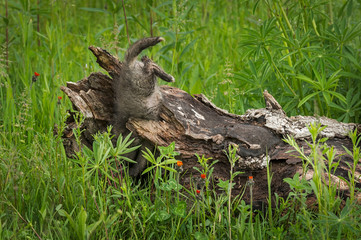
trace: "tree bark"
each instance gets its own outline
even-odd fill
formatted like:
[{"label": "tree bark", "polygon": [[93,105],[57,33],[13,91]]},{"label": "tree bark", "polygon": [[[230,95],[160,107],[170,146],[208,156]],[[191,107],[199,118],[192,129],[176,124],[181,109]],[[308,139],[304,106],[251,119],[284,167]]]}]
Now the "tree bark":
[{"label": "tree bark", "polygon": [[[292,178],[296,172],[302,174],[302,160],[289,151],[293,148],[282,140],[287,136],[293,136],[306,153],[311,152],[305,140],[310,141],[310,134],[307,127],[310,123],[317,122],[327,127],[320,133],[320,137],[328,137],[327,144],[335,147],[340,164],[330,180],[338,185],[340,190],[347,196],[348,192],[348,185],[336,176],[341,176],[348,179],[349,168],[347,164],[353,164],[352,158],[346,154],[345,148],[352,150],[352,145],[348,133],[356,129],[360,132],[360,125],[341,123],[335,120],[322,117],[317,118],[308,116],[287,117],[282,108],[270,93],[264,92],[266,108],[249,110],[243,115],[235,115],[217,107],[202,94],[193,96],[177,88],[161,85],[160,90],[162,96],[158,119],[149,119],[130,116],[125,126],[140,142],[144,141],[154,146],[166,146],[175,141],[176,151],[180,153],[179,159],[183,161],[184,173],[181,178],[181,182],[185,187],[190,188],[190,178],[200,178],[199,173],[194,170],[195,166],[200,168],[195,153],[219,161],[214,166],[212,178],[216,184],[220,180],[228,180],[230,176],[230,164],[225,152],[230,144],[238,147],[237,153],[239,157],[234,170],[244,172],[234,180],[233,196],[242,193],[249,176],[253,176],[255,183],[253,187],[253,198],[255,205],[264,203],[268,197],[267,166],[268,161],[273,175],[271,185],[272,192],[284,197],[288,195],[290,188],[283,178]],[[84,130],[82,134],[82,143],[91,148],[94,133],[106,131],[107,126],[114,122],[115,104],[114,79],[119,77],[122,73],[123,63],[101,48],[89,47],[97,59],[98,64],[108,72],[111,77],[99,72],[93,73],[88,77],[76,83],[68,82],[66,87],[60,88],[69,97],[75,109],[85,115],[85,121],[80,127]],[[72,132],[76,125],[73,114],[67,119],[67,126],[63,134],[64,146],[68,156],[79,150]],[[305,178],[311,180],[313,172],[311,168]],[[248,201],[250,197],[247,190],[242,198]],[[355,176],[360,176],[361,168],[358,164]],[[356,187],[361,187],[359,178]]]}]

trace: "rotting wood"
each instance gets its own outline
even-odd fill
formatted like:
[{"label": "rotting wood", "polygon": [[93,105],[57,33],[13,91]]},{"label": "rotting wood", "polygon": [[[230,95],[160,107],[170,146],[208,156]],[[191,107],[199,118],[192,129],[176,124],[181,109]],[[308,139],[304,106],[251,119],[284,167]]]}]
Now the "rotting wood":
[{"label": "rotting wood", "polygon": [[[329,138],[327,144],[334,146],[341,161],[337,171],[332,177],[332,181],[339,182],[340,188],[347,195],[348,186],[336,176],[347,177],[348,168],[347,163],[352,163],[352,159],[345,154],[344,146],[349,149],[353,147],[347,134],[356,128],[360,131],[360,125],[341,123],[329,118],[304,116],[287,117],[282,108],[271,94],[264,92],[266,108],[249,110],[243,115],[235,115],[217,107],[202,94],[193,96],[177,88],[162,85],[159,89],[161,96],[161,104],[159,110],[159,118],[153,119],[141,118],[137,114],[126,119],[126,131],[132,131],[137,139],[136,143],[147,143],[154,146],[165,146],[174,141],[176,145],[176,150],[181,154],[180,158],[184,163],[183,167],[185,171],[181,181],[185,187],[189,187],[190,177],[198,177],[193,167],[198,165],[195,153],[220,161],[214,167],[213,178],[215,182],[229,179],[230,165],[224,152],[231,143],[238,146],[238,153],[240,157],[235,170],[245,172],[236,178],[233,194],[239,194],[245,185],[249,175],[254,177],[255,183],[253,192],[255,204],[264,202],[268,196],[266,166],[269,159],[273,174],[271,190],[284,198],[289,192],[289,187],[282,179],[292,177],[297,172],[302,172],[302,164],[300,159],[287,152],[293,149],[281,139],[288,135],[292,135],[303,148],[310,151],[304,140],[310,140],[310,134],[307,127],[310,123],[317,122],[326,127],[320,136]],[[114,123],[115,105],[116,94],[113,86],[114,80],[124,73],[123,69],[125,63],[118,60],[105,50],[97,47],[88,47],[97,58],[98,64],[108,72],[111,77],[101,73],[93,73],[88,77],[76,83],[69,82],[66,87],[60,87],[71,100],[75,109],[83,114],[86,119],[81,127],[84,131],[82,137],[82,143],[90,147],[93,141],[92,134],[106,131],[107,126]],[[75,141],[72,131],[76,126],[73,115],[68,120],[64,135],[64,144],[68,157],[80,148]],[[133,60],[146,46],[131,56]],[[357,175],[360,176],[361,167],[357,166]],[[247,202],[249,198],[247,190],[244,198]],[[356,186],[361,187],[359,179]],[[311,169],[308,174],[313,174]]]}]

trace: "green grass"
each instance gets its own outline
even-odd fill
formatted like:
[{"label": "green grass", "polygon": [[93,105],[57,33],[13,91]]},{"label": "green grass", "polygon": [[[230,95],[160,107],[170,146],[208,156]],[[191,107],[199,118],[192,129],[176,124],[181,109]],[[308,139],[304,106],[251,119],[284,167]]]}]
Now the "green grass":
[{"label": "green grass", "polygon": [[[149,170],[149,184],[139,183],[125,175],[117,176],[122,162],[117,155],[106,155],[107,136],[99,137],[97,151],[84,151],[75,159],[66,159],[60,138],[52,135],[55,123],[62,130],[67,110],[72,108],[71,103],[58,88],[70,81],[75,82],[101,69],[87,47],[91,45],[100,46],[122,59],[128,45],[127,28],[131,42],[150,35],[163,36],[167,41],[146,51],[154,60],[176,79],[174,85],[192,94],[203,93],[217,105],[237,114],[243,114],[247,109],[264,107],[262,92],[266,89],[279,101],[288,115],[321,115],[347,122],[361,122],[361,66],[361,20],[361,7],[359,1],[307,1],[224,1],[219,0],[179,1],[124,1],[128,27],[125,23],[122,1],[102,0],[39,1],[31,0],[1,0],[0,5],[0,193],[0,239],[103,239],[190,239],[269,239],[356,239],[360,234],[360,207],[355,204],[355,182],[359,181],[353,172],[360,158],[357,146],[349,154],[355,161],[351,168],[349,185],[354,191],[342,209],[339,199],[335,197],[335,186],[325,186],[321,176],[335,170],[320,165],[316,149],[321,148],[329,154],[326,160],[333,163],[332,151],[315,140],[311,143],[314,155],[304,157],[304,164],[318,171],[318,177],[309,182],[287,179],[293,191],[288,199],[277,198],[275,211],[251,213],[252,206],[245,204],[241,197],[230,199],[232,181],[223,183],[224,194],[217,195],[208,188],[212,165],[199,155],[203,168],[199,171],[208,175],[204,183],[195,180],[195,189],[185,189],[178,185],[178,174],[169,169],[176,169],[171,149],[160,160],[169,163],[165,168],[156,158],[154,168]],[[307,209],[305,195],[314,192],[320,207],[316,212]],[[36,82],[31,82],[35,71],[40,74]],[[315,135],[318,128],[314,126],[309,129]],[[291,138],[288,142],[298,149]],[[357,143],[355,132],[353,138],[355,147]]]}]

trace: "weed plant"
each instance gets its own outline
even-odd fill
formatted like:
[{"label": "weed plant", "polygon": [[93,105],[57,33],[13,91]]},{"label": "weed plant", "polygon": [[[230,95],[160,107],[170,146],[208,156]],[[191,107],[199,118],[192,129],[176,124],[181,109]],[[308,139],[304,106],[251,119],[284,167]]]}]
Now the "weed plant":
[{"label": "weed plant", "polygon": [[[224,193],[216,195],[211,189],[212,162],[198,155],[201,167],[199,176],[193,176],[194,187],[188,190],[179,185],[179,176],[182,172],[175,159],[176,154],[172,145],[163,149],[160,160],[149,151],[144,154],[153,163],[147,171],[148,186],[128,177],[125,166],[127,159],[121,154],[135,149],[129,148],[130,136],[121,138],[115,147],[111,146],[109,133],[97,134],[92,151],[86,148],[71,159],[66,157],[60,136],[67,116],[66,111],[72,107],[70,102],[58,88],[70,81],[77,81],[96,71],[102,71],[87,47],[91,45],[101,46],[121,59],[129,43],[146,36],[163,36],[167,41],[161,46],[153,47],[148,53],[156,62],[175,77],[177,86],[192,94],[203,93],[219,106],[240,115],[250,108],[264,107],[262,92],[266,89],[279,101],[289,115],[323,115],[347,122],[360,122],[361,107],[360,2],[355,0],[333,1],[309,0],[287,1],[276,0],[242,1],[201,0],[143,1],[87,0],[50,1],[42,0],[1,0],[0,5],[0,155],[0,239],[269,239],[357,239],[360,234],[360,208],[357,204],[355,183],[359,180],[355,170],[360,158],[356,131],[350,135],[354,148],[347,153],[354,158],[347,181],[352,194],[342,207],[334,186],[325,184],[324,178],[338,167],[333,150],[315,137],[320,128],[311,125],[312,142],[308,143],[312,150],[311,156],[304,155],[292,138],[286,139],[303,158],[305,171],[315,171],[310,182],[301,175],[287,180],[293,192],[285,199],[275,196],[275,209],[266,213],[256,212],[239,197],[230,200],[232,179],[223,183]],[[316,212],[306,207],[306,195],[314,193],[319,206]],[[55,124],[59,134],[54,136],[53,131]],[[231,148],[227,153],[232,156]]]}]

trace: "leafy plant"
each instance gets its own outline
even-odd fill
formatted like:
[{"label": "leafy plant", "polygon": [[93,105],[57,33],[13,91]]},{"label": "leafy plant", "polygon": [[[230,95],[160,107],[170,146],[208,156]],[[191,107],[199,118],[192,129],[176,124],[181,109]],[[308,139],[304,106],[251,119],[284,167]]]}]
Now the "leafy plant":
[{"label": "leafy plant", "polygon": [[179,153],[173,150],[175,149],[175,142],[172,142],[169,146],[165,147],[163,147],[159,146],[158,149],[160,153],[158,157],[155,157],[155,153],[154,155],[147,147],[146,150],[147,151],[143,151],[143,155],[152,165],[144,170],[142,174],[144,174],[154,169],[156,170],[156,178],[158,179],[161,175],[160,169],[163,168],[161,169],[167,170],[172,172],[176,172],[177,171],[170,167],[168,165],[176,163],[177,161],[174,157],[180,154]]}]

